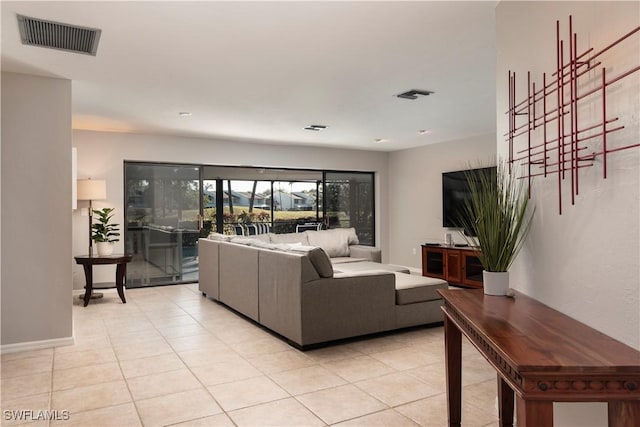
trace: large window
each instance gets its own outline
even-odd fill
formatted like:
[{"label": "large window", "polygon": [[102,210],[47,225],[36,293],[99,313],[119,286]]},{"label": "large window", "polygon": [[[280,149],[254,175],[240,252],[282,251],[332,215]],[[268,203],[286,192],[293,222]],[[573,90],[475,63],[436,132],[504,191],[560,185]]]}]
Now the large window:
[{"label": "large window", "polygon": [[247,224],[267,224],[270,232],[279,233],[295,232],[301,224],[313,228],[313,224],[320,224],[324,227],[335,228],[354,227],[362,244],[375,246],[375,223],[374,172],[327,171],[217,166],[204,166],[203,171],[203,186],[206,199],[203,204],[205,220],[211,220],[213,224],[212,231],[229,234],[245,233]]},{"label": "large window", "polygon": [[267,181],[229,180],[223,180],[223,222],[224,224],[223,233],[228,234],[238,234],[235,228],[236,225],[263,224],[270,225],[272,216],[271,207],[271,183]]},{"label": "large window", "polygon": [[362,245],[375,245],[374,174],[370,172],[343,172],[245,167],[214,166],[124,162],[125,198],[125,236],[126,252],[135,255],[127,271],[127,287],[194,282],[198,280],[198,238],[213,232],[235,235],[239,234],[288,233],[310,229],[354,227]]},{"label": "large window", "polygon": [[240,233],[247,224],[267,224],[270,232],[279,233],[295,232],[299,225],[320,224],[324,227],[335,228],[354,227],[362,244],[375,246],[375,223],[374,172],[328,171],[218,166],[203,166],[204,212],[205,221],[210,220],[213,224],[211,230],[219,233],[234,234]]},{"label": "large window", "polygon": [[273,186],[274,228],[274,233],[287,233],[296,231],[296,226],[300,224],[317,223],[321,223],[323,218],[321,210],[318,205],[318,194],[319,182],[274,181]]}]

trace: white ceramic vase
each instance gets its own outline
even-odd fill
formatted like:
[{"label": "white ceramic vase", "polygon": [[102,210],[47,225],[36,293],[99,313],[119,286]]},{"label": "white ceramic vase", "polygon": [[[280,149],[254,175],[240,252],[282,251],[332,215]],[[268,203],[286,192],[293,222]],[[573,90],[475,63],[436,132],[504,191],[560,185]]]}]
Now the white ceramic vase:
[{"label": "white ceramic vase", "polygon": [[105,256],[112,255],[114,248],[114,243],[112,242],[98,242],[96,243],[98,255],[101,256]]},{"label": "white ceramic vase", "polygon": [[505,296],[509,288],[509,272],[490,272],[483,269],[483,282],[484,292],[486,295]]}]

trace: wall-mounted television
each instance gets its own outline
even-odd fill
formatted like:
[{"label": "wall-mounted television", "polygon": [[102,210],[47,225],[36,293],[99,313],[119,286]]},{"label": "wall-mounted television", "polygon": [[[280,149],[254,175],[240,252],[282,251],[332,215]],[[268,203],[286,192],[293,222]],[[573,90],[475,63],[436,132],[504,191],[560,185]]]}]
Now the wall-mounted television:
[{"label": "wall-mounted television", "polygon": [[[471,198],[468,177],[475,177],[478,181],[483,174],[485,174],[490,177],[496,177],[497,168],[495,167],[489,167],[442,173],[442,183],[443,209],[442,213],[443,223],[443,227],[456,228],[463,228],[459,221],[460,215],[464,215],[464,208],[466,201]],[[464,230],[468,235],[472,230]]]}]

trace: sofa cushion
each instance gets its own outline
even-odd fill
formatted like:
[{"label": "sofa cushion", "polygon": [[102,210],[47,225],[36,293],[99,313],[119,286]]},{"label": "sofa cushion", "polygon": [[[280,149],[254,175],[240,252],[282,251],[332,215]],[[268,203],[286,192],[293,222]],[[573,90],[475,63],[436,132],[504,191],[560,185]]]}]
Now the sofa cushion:
[{"label": "sofa cushion", "polygon": [[414,275],[395,272],[396,280],[395,284],[396,294],[396,305],[403,305],[427,301],[437,300],[441,299],[440,295],[436,292],[440,289],[445,289],[449,286],[446,281],[440,279],[430,278],[418,275]]},{"label": "sofa cushion", "polygon": [[330,235],[341,240],[347,239],[347,245],[355,245],[359,244],[359,240],[355,228],[351,227],[352,228],[334,228],[332,229],[315,231],[311,230],[306,233],[312,235]]},{"label": "sofa cushion", "polygon": [[245,245],[250,246],[259,241],[255,239],[250,237],[236,236],[232,236],[229,242],[237,244],[241,244]]},{"label": "sofa cushion", "polygon": [[216,241],[222,241],[226,242],[230,241],[230,240],[232,236],[222,234],[218,233],[211,233],[210,235],[209,233],[208,239]]},{"label": "sofa cushion", "polygon": [[308,236],[304,233],[292,233],[278,234],[270,233],[268,234],[271,243],[288,243],[292,244],[299,243],[303,245],[309,245]]},{"label": "sofa cushion", "polygon": [[382,261],[382,254],[380,248],[370,246],[360,245],[351,244],[349,247],[350,257],[357,258],[365,258],[370,261],[381,263]]},{"label": "sofa cushion", "polygon": [[359,239],[356,232],[355,228],[351,227],[352,228],[342,229],[347,234],[348,242],[349,245],[358,245],[359,243]]},{"label": "sofa cushion", "polygon": [[336,265],[336,268],[344,272],[362,272],[382,270],[389,272],[395,272],[410,273],[409,269],[405,267],[368,261],[364,261],[360,262],[356,262],[342,263]]},{"label": "sofa cushion", "polygon": [[271,243],[262,241],[255,238],[254,241],[250,245],[257,248],[272,250],[288,251],[291,247],[296,244],[275,243]]},{"label": "sofa cushion", "polygon": [[268,234],[258,234],[256,235],[252,235],[251,237],[262,242],[269,243],[270,243],[270,236],[269,238]]},{"label": "sofa cushion", "polygon": [[310,261],[321,278],[329,278],[333,277],[334,271],[331,261],[327,253],[321,247],[291,245],[290,250],[294,252],[305,252],[307,255]]},{"label": "sofa cushion", "polygon": [[333,265],[341,264],[345,263],[360,262],[369,261],[368,259],[364,258],[343,257],[335,257],[330,259]]},{"label": "sofa cushion", "polygon": [[309,245],[321,247],[327,252],[330,257],[347,257],[350,255],[349,246],[349,238],[350,234],[349,229],[330,229],[332,230],[310,231],[303,232],[308,236]]}]

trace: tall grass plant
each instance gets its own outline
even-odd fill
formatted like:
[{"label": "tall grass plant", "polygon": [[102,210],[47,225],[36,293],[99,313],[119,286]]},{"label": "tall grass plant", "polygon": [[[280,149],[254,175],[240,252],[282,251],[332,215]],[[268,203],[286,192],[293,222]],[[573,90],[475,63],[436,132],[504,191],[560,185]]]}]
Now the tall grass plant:
[{"label": "tall grass plant", "polygon": [[461,233],[466,242],[473,246],[478,245],[480,250],[478,257],[484,269],[489,272],[507,272],[521,249],[530,230],[535,209],[530,203],[526,180],[517,178],[515,173],[509,174],[507,168],[503,163],[499,163],[498,167],[485,174],[475,175],[467,174],[471,196],[464,205],[464,214],[458,219],[468,233]]}]

